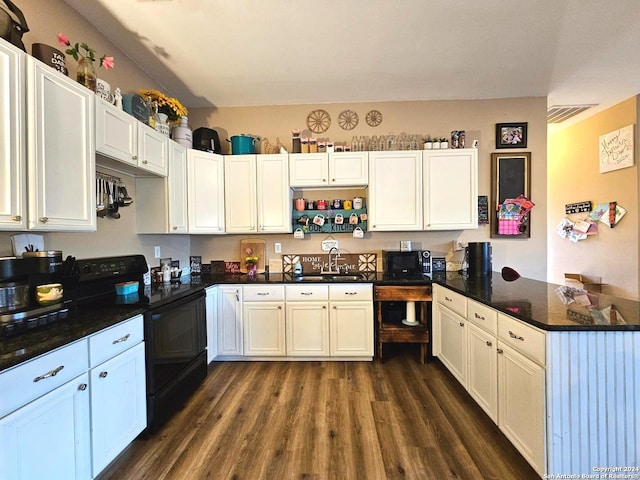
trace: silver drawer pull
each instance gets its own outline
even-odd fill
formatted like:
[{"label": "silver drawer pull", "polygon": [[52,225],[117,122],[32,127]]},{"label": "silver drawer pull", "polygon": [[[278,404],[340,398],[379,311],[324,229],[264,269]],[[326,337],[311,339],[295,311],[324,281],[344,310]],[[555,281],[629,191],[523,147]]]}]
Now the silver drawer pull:
[{"label": "silver drawer pull", "polygon": [[524,337],[523,336],[519,336],[515,334],[511,331],[508,332],[511,338],[518,340],[524,341]]},{"label": "silver drawer pull", "polygon": [[80,384],[78,388],[80,391],[84,391],[86,390],[88,385],[85,383],[81,383],[83,384]]},{"label": "silver drawer pull", "polygon": [[108,376],[108,372],[104,371],[102,371],[101,373],[100,371],[99,377],[102,378],[106,378]]},{"label": "silver drawer pull", "polygon": [[499,354],[503,354],[503,350],[499,348],[497,350],[498,355]]},{"label": "silver drawer pull", "polygon": [[490,341],[486,341],[486,345],[490,347],[492,346],[492,342]]},{"label": "silver drawer pull", "polygon": [[450,298],[445,296],[444,299],[446,301],[450,302],[453,300]]},{"label": "silver drawer pull", "polygon": [[313,292],[302,292],[299,294],[307,296],[313,295]]},{"label": "silver drawer pull", "polygon": [[35,378],[34,378],[33,382],[37,382],[44,379],[55,376],[64,368],[64,364],[46,373]]},{"label": "silver drawer pull", "polygon": [[477,313],[475,313],[475,317],[476,319],[485,320],[485,317],[480,315]]},{"label": "silver drawer pull", "polygon": [[459,322],[459,325],[462,327],[464,327],[464,323],[463,322]]},{"label": "silver drawer pull", "polygon": [[345,292],[345,295],[354,296],[352,295],[357,295],[357,292]]},{"label": "silver drawer pull", "polygon": [[120,338],[113,341],[112,344],[116,344],[127,341],[130,337],[130,334],[126,334],[126,335]]},{"label": "silver drawer pull", "polygon": [[260,296],[267,296],[271,293],[267,292],[257,292],[257,295]]}]

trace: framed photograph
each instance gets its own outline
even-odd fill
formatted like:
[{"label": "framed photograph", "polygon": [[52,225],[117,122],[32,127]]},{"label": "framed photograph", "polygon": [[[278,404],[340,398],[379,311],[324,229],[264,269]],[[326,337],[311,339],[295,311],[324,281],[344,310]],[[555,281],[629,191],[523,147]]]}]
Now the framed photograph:
[{"label": "framed photograph", "polygon": [[527,122],[524,123],[500,123],[496,124],[496,149],[521,148],[527,148]]}]

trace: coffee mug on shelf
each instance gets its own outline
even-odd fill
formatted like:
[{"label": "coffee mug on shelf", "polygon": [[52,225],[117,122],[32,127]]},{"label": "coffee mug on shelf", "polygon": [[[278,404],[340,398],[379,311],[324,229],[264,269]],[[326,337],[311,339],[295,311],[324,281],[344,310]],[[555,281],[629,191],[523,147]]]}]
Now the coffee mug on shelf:
[{"label": "coffee mug on shelf", "polygon": [[346,210],[351,210],[352,208],[352,201],[350,200],[344,200],[343,203],[343,209]]},{"label": "coffee mug on shelf", "polygon": [[300,211],[301,211],[305,210],[306,204],[306,202],[304,198],[298,198],[294,199],[294,204],[295,210]]},{"label": "coffee mug on shelf", "polygon": [[343,224],[344,222],[344,218],[342,214],[336,214],[334,218],[334,223],[337,224]]}]

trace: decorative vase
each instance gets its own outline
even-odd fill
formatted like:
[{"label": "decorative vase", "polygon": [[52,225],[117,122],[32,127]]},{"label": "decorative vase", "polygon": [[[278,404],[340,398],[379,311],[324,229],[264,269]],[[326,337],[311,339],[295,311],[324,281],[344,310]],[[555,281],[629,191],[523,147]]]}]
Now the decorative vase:
[{"label": "decorative vase", "polygon": [[250,264],[248,265],[247,266],[247,274],[249,278],[255,278],[257,273],[257,264]]},{"label": "decorative vase", "polygon": [[96,92],[97,86],[97,76],[95,68],[92,61],[88,59],[84,58],[80,58],[78,62],[77,71],[77,80],[78,82],[94,92]]},{"label": "decorative vase", "polygon": [[186,117],[181,117],[179,125],[173,128],[172,135],[173,140],[179,144],[187,148],[192,148],[193,145],[192,140],[192,132],[188,125],[188,117],[184,116]]},{"label": "decorative vase", "polygon": [[155,124],[155,129],[162,134],[169,137],[171,132],[171,126],[167,123],[168,119],[168,115],[164,113],[157,113],[157,118]]}]

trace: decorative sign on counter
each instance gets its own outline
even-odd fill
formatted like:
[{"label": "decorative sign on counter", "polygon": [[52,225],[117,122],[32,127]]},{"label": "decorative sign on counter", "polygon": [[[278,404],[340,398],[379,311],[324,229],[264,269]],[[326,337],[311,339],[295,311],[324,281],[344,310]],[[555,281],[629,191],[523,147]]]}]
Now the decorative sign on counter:
[{"label": "decorative sign on counter", "polygon": [[[324,270],[327,271],[329,267],[329,254],[288,254],[283,256],[283,273],[293,273],[293,269],[296,264],[300,263],[302,267],[302,272],[307,274],[314,273],[319,273]],[[376,271],[376,267],[377,253],[361,253],[357,254],[345,253],[340,253],[337,262],[342,272],[344,270],[363,273],[370,273]]]},{"label": "decorative sign on counter", "polygon": [[628,167],[633,166],[634,162],[634,125],[630,125],[606,134],[599,137],[599,153],[600,173],[604,173]]},{"label": "decorative sign on counter", "polygon": [[582,201],[584,202],[579,202],[565,205],[565,213],[568,214],[585,212],[589,212],[592,210],[591,201]]}]

